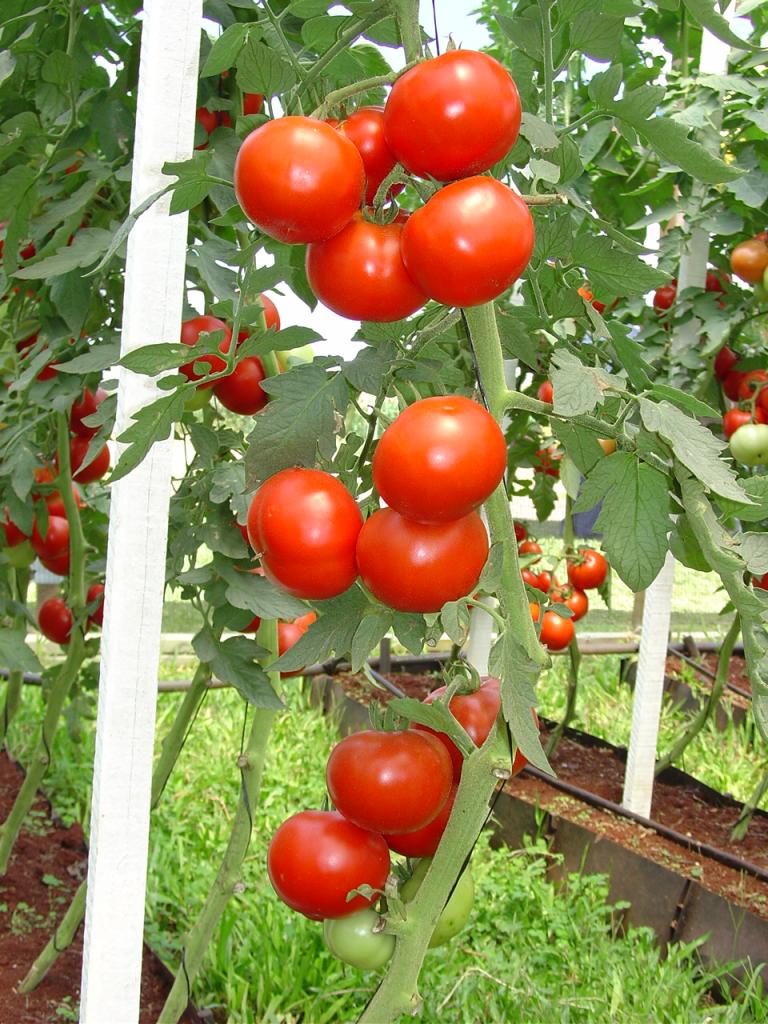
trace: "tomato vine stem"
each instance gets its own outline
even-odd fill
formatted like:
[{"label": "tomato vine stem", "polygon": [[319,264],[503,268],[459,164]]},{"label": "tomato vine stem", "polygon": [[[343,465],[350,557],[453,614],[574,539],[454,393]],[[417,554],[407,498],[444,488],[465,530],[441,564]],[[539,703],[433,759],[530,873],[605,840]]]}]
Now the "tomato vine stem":
[{"label": "tomato vine stem", "polygon": [[[21,701],[23,685],[23,670],[13,670],[9,672],[5,698],[0,716],[0,748],[6,743],[8,729]],[[13,600],[21,606],[19,611],[12,621],[12,628],[19,629],[25,629],[27,622],[26,606],[29,580],[29,573],[27,569],[17,568],[11,568],[9,574],[10,592]]]}]

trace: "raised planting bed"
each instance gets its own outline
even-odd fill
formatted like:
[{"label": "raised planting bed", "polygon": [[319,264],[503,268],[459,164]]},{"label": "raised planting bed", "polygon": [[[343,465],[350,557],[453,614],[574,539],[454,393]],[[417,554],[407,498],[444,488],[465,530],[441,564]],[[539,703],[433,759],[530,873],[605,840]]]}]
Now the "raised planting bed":
[{"label": "raised planting bed", "polygon": [[[518,849],[526,835],[543,834],[563,860],[550,869],[557,878],[579,870],[609,875],[611,902],[629,903],[618,924],[647,926],[654,929],[663,950],[670,941],[705,940],[699,952],[703,959],[721,964],[738,961],[733,974],[739,977],[748,963],[755,967],[768,964],[768,814],[757,810],[744,841],[732,844],[729,836],[742,805],[673,767],[657,779],[650,821],[629,815],[620,807],[626,752],[592,736],[568,728],[551,762],[558,777],[553,780],[531,768],[508,784],[495,805],[493,826],[498,842]],[[365,677],[346,674],[316,677],[311,683],[316,701],[338,718],[342,733],[370,726],[367,704],[374,700],[383,704],[392,698],[387,690],[373,690]],[[437,676],[419,677],[391,671],[387,678],[409,696],[422,697],[440,681]],[[768,982],[768,967],[761,968]]]},{"label": "raised planting bed", "polygon": [[[18,840],[6,877],[0,879],[0,1023],[5,1024],[41,1024],[78,1019],[82,953],[82,925],[69,949],[60,955],[46,977],[33,992],[22,996],[16,989],[65,912],[75,891],[87,872],[87,850],[82,829],[78,823],[66,828],[53,814],[50,804],[39,793]],[[154,1024],[162,1008],[174,978],[153,952],[145,944],[143,958],[140,1024]],[[23,779],[22,769],[0,751],[0,815],[5,819]],[[191,1005],[182,1019],[183,1024],[200,1024],[201,1019]]]}]

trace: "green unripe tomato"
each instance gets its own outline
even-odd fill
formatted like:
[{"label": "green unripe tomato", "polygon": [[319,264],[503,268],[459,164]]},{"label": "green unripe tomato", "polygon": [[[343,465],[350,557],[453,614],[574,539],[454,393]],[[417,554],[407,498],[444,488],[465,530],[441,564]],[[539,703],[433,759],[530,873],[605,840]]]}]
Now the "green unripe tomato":
[{"label": "green unripe tomato", "polygon": [[730,447],[731,453],[736,461],[749,466],[768,466],[768,424],[745,424],[737,429],[730,438]]},{"label": "green unripe tomato", "polygon": [[4,548],[5,555],[10,565],[17,569],[29,567],[34,562],[36,555],[29,541],[23,541],[22,543],[9,547]]},{"label": "green unripe tomato", "polygon": [[392,957],[395,946],[395,937],[382,931],[374,932],[374,928],[380,920],[380,915],[375,911],[368,908],[342,918],[325,920],[323,928],[325,942],[331,952],[340,960],[362,970],[377,970],[384,966]]},{"label": "green unripe tomato", "polygon": [[306,345],[294,349],[276,352],[277,359],[281,372],[285,372],[292,366],[312,362],[314,355],[311,345]]},{"label": "green unripe tomato", "polygon": [[193,393],[191,397],[187,398],[184,405],[185,411],[199,411],[209,404],[213,395],[213,388],[197,388]]},{"label": "green unripe tomato", "polygon": [[[470,915],[474,900],[474,884],[470,867],[467,867],[459,879],[437,923],[429,943],[429,948],[434,948],[448,942],[463,929]],[[412,875],[401,887],[400,896],[406,904],[414,899],[430,866],[432,857],[419,859]]]}]

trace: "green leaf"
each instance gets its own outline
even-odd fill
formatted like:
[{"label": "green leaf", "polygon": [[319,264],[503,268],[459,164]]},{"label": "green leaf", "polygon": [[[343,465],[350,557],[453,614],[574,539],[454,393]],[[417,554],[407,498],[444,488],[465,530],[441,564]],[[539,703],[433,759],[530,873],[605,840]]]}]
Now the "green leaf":
[{"label": "green leaf", "polygon": [[273,398],[255,420],[254,429],[247,439],[248,445],[245,457],[246,469],[246,490],[253,490],[264,480],[280,470],[293,466],[314,466],[318,451],[331,458],[336,448],[336,414],[344,415],[349,401],[349,391],[342,374],[327,371],[315,362],[292,368],[287,372],[265,382],[263,386]]},{"label": "green leaf", "polygon": [[656,404],[642,397],[639,402],[642,421],[647,429],[658,434],[669,444],[678,460],[707,488],[721,496],[739,502],[749,502],[731,467],[719,458],[726,445],[704,426],[667,402]]},{"label": "green leaf", "polygon": [[73,271],[68,274],[53,278],[50,283],[50,291],[51,301],[66,324],[74,337],[79,337],[88,314],[92,298],[92,288],[79,272]]},{"label": "green leaf", "polygon": [[501,584],[503,568],[503,547],[501,543],[497,542],[490,545],[489,554],[477,585],[478,590],[484,591],[488,593],[495,593]]},{"label": "green leaf", "polygon": [[728,184],[725,189],[746,205],[754,209],[762,209],[768,200],[768,175],[758,169],[752,169],[735,181]]},{"label": "green leaf", "polygon": [[25,628],[17,629],[5,627],[0,632],[0,664],[10,671],[15,671],[35,673],[40,672],[42,668],[36,656],[26,643],[25,638]]},{"label": "green leaf", "polygon": [[389,703],[389,707],[396,713],[409,721],[424,725],[435,731],[447,734],[465,755],[470,754],[474,748],[472,740],[451,712],[447,703],[437,700],[427,703],[411,698],[397,698]]},{"label": "green leaf", "polygon": [[768,572],[768,533],[743,533],[738,538],[740,542],[738,549],[739,553],[746,563],[748,570],[756,576],[761,576]]},{"label": "green leaf", "polygon": [[552,127],[546,122],[528,111],[523,111],[520,134],[529,141],[534,148],[542,150],[548,150],[555,149],[559,143],[558,136]]},{"label": "green leaf", "polygon": [[470,621],[468,606],[463,599],[446,603],[442,608],[440,614],[440,620],[444,631],[453,643],[462,643],[466,636]]},{"label": "green leaf", "polygon": [[308,665],[323,661],[333,654],[343,657],[350,652],[353,639],[363,617],[371,606],[369,600],[359,587],[353,586],[343,594],[329,601],[317,602],[318,619],[298,641],[270,667],[284,671],[298,670]]},{"label": "green leaf", "polygon": [[606,107],[611,103],[623,82],[623,66],[619,64],[610,67],[605,71],[593,76],[589,81],[588,90],[589,96],[597,106]]},{"label": "green leaf", "polygon": [[687,515],[683,513],[678,516],[674,529],[669,538],[669,545],[671,553],[679,562],[687,567],[697,571],[706,572],[710,571],[710,567],[692,528]]},{"label": "green leaf", "polygon": [[237,84],[243,91],[260,93],[267,97],[278,96],[296,84],[296,75],[291,63],[276,50],[267,46],[251,37],[243,48],[237,60]]},{"label": "green leaf", "polygon": [[256,707],[280,710],[285,706],[275,692],[265,671],[257,661],[266,653],[255,641],[244,636],[231,637],[223,641],[219,640],[207,629],[203,629],[192,641],[195,652],[200,660],[210,665],[213,673],[218,679],[235,687],[248,703]]},{"label": "green leaf", "polygon": [[351,646],[351,669],[353,673],[359,671],[371,653],[391,628],[392,620],[392,613],[388,610],[372,608],[361,620],[354,634]]},{"label": "green leaf", "polygon": [[571,45],[596,61],[609,61],[619,52],[623,28],[623,18],[607,16],[604,12],[586,10],[576,16],[570,28],[570,39]]},{"label": "green leaf", "polygon": [[115,365],[119,359],[120,351],[120,344],[116,341],[107,343],[95,344],[88,351],[65,362],[57,364],[58,373],[67,373],[82,375],[105,370]]},{"label": "green leaf", "polygon": [[577,237],[574,244],[573,262],[584,269],[594,294],[624,296],[641,295],[667,282],[667,275],[649,266],[641,260],[612,244],[609,238],[586,233]]},{"label": "green leaf", "polygon": [[735,516],[746,522],[760,522],[768,519],[768,476],[754,476],[741,481],[744,491],[748,498],[753,500],[755,504],[749,505],[728,501],[720,498],[718,504],[726,516]]},{"label": "green leaf", "polygon": [[426,623],[423,615],[395,612],[393,619],[393,630],[398,640],[410,653],[418,654],[422,651],[426,627]]},{"label": "green leaf", "polygon": [[119,364],[136,373],[153,376],[163,371],[178,367],[188,362],[200,360],[203,356],[219,352],[219,346],[224,339],[225,333],[221,328],[210,333],[202,332],[195,346],[188,346],[181,343],[165,343],[146,345],[125,354]]},{"label": "green leaf", "polygon": [[576,466],[582,474],[587,475],[593,467],[604,455],[603,449],[599,445],[593,432],[571,423],[556,422],[551,425],[555,435],[562,444],[569,458]]},{"label": "green leaf", "polygon": [[201,78],[212,77],[220,74],[234,65],[248,35],[249,24],[238,22],[227,27],[214,43],[206,58],[200,73]]},{"label": "green leaf", "polygon": [[706,403],[676,388],[663,384],[654,384],[651,390],[651,395],[660,401],[667,400],[683,410],[690,412],[693,416],[704,417],[720,418],[719,412]]},{"label": "green leaf", "polygon": [[539,363],[539,353],[536,336],[532,332],[530,325],[532,313],[524,307],[515,307],[512,314],[497,312],[496,317],[504,355],[508,359],[518,359],[532,369],[537,370]]},{"label": "green leaf", "polygon": [[0,51],[0,85],[13,74],[16,64],[16,59],[10,50]]},{"label": "green leaf", "polygon": [[15,276],[24,279],[45,279],[68,273],[77,268],[88,268],[107,252],[113,240],[113,232],[100,228],[87,228],[78,231],[75,235],[72,244],[61,248],[53,255],[42,259],[17,271]]},{"label": "green leaf", "polygon": [[754,48],[752,44],[742,39],[731,30],[727,20],[719,13],[718,5],[710,0],[683,0],[685,7],[697,22],[722,41],[735,48],[749,50]]},{"label": "green leaf", "polygon": [[500,678],[503,714],[516,745],[531,764],[550,774],[554,774],[542,748],[539,732],[533,716],[533,711],[536,705],[535,682],[538,676],[538,669],[507,630],[496,642],[492,648],[489,663],[490,673]]},{"label": "green leaf", "polygon": [[63,51],[52,51],[44,61],[41,70],[41,76],[42,80],[63,89],[77,84],[79,77],[76,64],[73,58]]},{"label": "green leaf", "polygon": [[173,423],[179,419],[184,411],[185,391],[181,389],[172,394],[158,399],[134,413],[133,422],[116,440],[129,446],[121,452],[117,465],[110,478],[110,483],[125,476],[141,462],[155,442],[167,439],[173,427]]},{"label": "green leaf", "polygon": [[597,367],[585,365],[568,350],[558,349],[553,353],[550,374],[554,392],[553,412],[570,417],[592,412],[596,406],[604,401],[604,392],[609,389],[622,388],[622,381]]},{"label": "green leaf", "polygon": [[625,326],[618,323],[610,323],[609,328],[611,343],[620,364],[626,372],[633,387],[638,391],[646,390],[651,387],[651,379],[654,372],[652,368],[643,358],[641,346],[632,338],[628,334]]},{"label": "green leaf", "polygon": [[237,568],[228,561],[218,559],[214,562],[216,570],[227,584],[225,594],[227,602],[234,607],[248,611],[265,619],[275,619],[292,620],[308,613],[307,605],[276,587],[266,577]]}]

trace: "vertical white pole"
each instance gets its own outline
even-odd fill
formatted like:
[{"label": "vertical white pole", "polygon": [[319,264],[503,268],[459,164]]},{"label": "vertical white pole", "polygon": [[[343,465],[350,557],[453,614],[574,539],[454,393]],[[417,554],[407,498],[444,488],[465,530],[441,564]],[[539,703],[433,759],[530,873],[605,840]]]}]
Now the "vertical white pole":
[{"label": "vertical white pole", "polygon": [[[137,1024],[139,1011],[151,778],[170,487],[172,441],[156,444],[143,462],[112,488],[94,775],[80,1015],[81,1024]],[[192,151],[202,8],[202,0],[144,0],[131,204],[132,209],[169,181],[160,171],[164,162],[188,159]],[[168,216],[168,198],[153,205],[139,220],[128,241],[122,343],[122,354],[147,344],[179,340],[188,215]],[[151,379],[120,371],[116,435],[128,426],[132,413],[161,395]]]},{"label": "vertical white pole", "polygon": [[[653,790],[656,753],[671,614],[671,604],[674,575],[674,559],[669,552],[659,575],[646,592],[633,709],[631,733],[623,791],[623,804],[632,811],[647,817],[650,812]],[[681,259],[678,275],[678,290],[704,286],[709,252],[709,235],[704,231],[695,228],[691,233],[687,250]],[[723,75],[727,70],[728,46],[704,29],[699,67],[701,74]],[[698,342],[700,323],[693,318],[677,330],[672,340],[673,351],[680,353]],[[726,18],[732,15],[732,6],[725,14]]]}]

